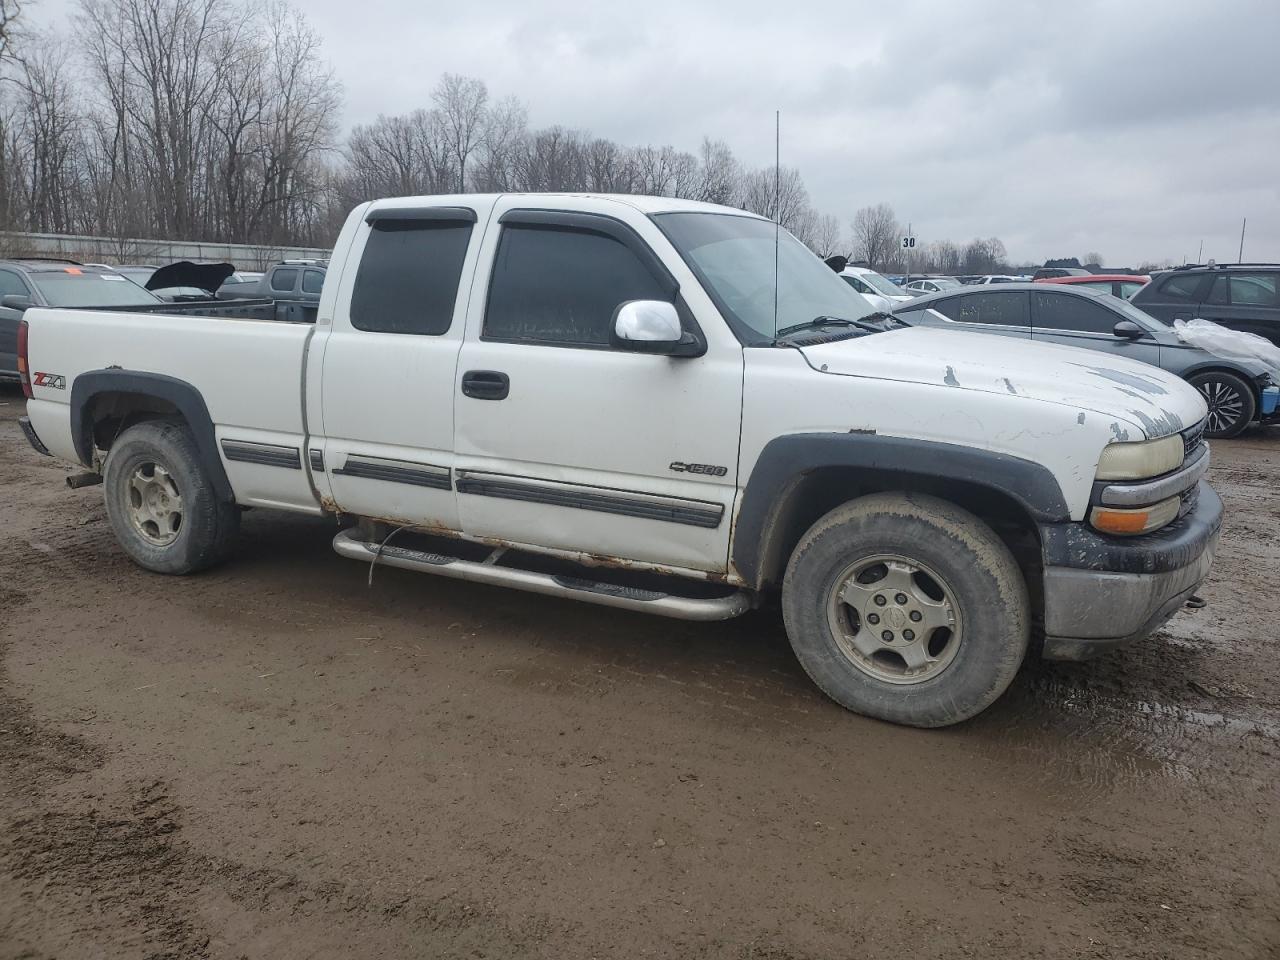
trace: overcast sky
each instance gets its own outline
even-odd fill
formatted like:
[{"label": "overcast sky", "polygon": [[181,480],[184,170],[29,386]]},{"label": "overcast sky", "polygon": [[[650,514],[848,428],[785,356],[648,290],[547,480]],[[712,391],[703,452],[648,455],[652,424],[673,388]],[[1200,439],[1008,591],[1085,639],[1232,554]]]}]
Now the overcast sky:
[{"label": "overcast sky", "polygon": [[[514,93],[528,106],[531,126],[562,124],[631,144],[668,143],[693,151],[704,134],[723,139],[751,166],[772,163],[774,109],[782,110],[782,161],[800,168],[816,208],[848,222],[858,207],[885,200],[921,241],[999,236],[1013,258],[1033,261],[1100,251],[1109,265],[1197,257],[1236,260],[1242,216],[1248,218],[1245,260],[1280,260],[1280,0],[1058,2],[921,0],[834,3],[668,0],[624,4],[529,0],[445,3],[411,0],[308,0],[300,6],[325,39],[326,52],[345,88],[347,124],[426,105],[442,71],[482,78],[495,98]],[[44,12],[69,0],[48,0]]]}]

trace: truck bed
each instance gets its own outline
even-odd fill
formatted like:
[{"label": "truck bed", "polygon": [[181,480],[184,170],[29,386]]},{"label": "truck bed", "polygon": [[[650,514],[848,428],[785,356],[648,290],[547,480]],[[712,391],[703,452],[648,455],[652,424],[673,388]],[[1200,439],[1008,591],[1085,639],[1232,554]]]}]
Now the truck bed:
[{"label": "truck bed", "polygon": [[267,298],[236,300],[211,299],[203,301],[167,303],[149,305],[94,308],[85,308],[91,310],[181,316],[193,316],[215,318],[232,318],[297,323],[314,323],[317,315],[318,302],[295,300],[278,300]]}]

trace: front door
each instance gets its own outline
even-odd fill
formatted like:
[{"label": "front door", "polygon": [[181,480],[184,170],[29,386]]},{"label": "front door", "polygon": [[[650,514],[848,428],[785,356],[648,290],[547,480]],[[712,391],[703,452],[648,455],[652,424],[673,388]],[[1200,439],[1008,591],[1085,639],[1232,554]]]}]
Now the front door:
[{"label": "front door", "polygon": [[[697,325],[678,284],[696,285],[690,274],[678,280],[653,253],[654,245],[670,250],[657,228],[647,221],[630,226],[601,213],[551,213],[522,209],[519,197],[499,201],[485,239],[458,369],[456,433],[458,507],[465,534],[553,550],[714,572],[725,571],[736,482],[743,368],[742,348],[718,327],[701,357],[675,358],[612,349],[608,337],[616,307],[631,299],[675,302],[690,329]],[[706,310],[706,299],[697,288],[694,299]]]},{"label": "front door", "polygon": [[1107,308],[1089,297],[1065,293],[1037,293],[1032,294],[1032,313],[1033,339],[1105,352],[1159,366],[1160,356],[1159,344],[1149,333],[1136,340],[1116,336],[1113,331],[1117,323],[1128,318]]}]

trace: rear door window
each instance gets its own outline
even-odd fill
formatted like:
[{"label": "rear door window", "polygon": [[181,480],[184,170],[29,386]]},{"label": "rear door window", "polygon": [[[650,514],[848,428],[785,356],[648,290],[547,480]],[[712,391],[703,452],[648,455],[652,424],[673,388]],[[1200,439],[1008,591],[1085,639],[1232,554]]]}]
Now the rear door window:
[{"label": "rear door window", "polygon": [[439,336],[450,330],[463,266],[473,227],[471,222],[459,220],[378,220],[372,226],[363,252],[354,286],[350,313],[351,323],[357,329],[377,332]]},{"label": "rear door window", "polygon": [[933,309],[955,322],[1016,327],[1028,327],[1030,323],[1026,292],[1018,291],[1004,292],[986,292],[949,298],[932,305]]},{"label": "rear door window", "polygon": [[297,282],[298,270],[295,268],[287,268],[273,271],[271,275],[270,286],[273,291],[282,292],[291,292],[294,288]]},{"label": "rear door window", "polygon": [[1086,297],[1072,296],[1068,294],[1037,293],[1033,295],[1034,307],[1034,325],[1036,329],[1112,334],[1116,323],[1122,318],[1101,305]]},{"label": "rear door window", "polygon": [[1265,306],[1272,307],[1280,305],[1277,299],[1277,280],[1280,274],[1268,273],[1232,273],[1228,275],[1230,280],[1230,303],[1235,306]]}]

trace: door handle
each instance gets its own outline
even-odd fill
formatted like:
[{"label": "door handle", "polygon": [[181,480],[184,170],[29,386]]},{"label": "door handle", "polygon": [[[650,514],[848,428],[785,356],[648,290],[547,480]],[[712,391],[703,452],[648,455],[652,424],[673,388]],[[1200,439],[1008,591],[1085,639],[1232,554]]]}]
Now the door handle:
[{"label": "door handle", "polygon": [[462,381],[462,393],[466,396],[476,399],[487,400],[503,400],[509,395],[510,381],[508,375],[502,372],[486,370],[472,370],[463,374]]}]

